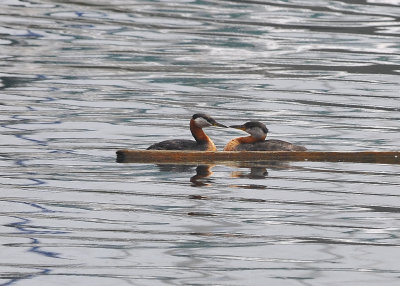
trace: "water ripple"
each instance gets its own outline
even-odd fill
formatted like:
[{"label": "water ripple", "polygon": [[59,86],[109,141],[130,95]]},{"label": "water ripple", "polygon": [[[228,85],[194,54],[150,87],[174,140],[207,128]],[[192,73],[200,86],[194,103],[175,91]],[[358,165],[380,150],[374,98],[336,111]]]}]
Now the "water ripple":
[{"label": "water ripple", "polygon": [[[115,150],[123,148],[142,149],[155,142],[176,137],[191,138],[187,121],[194,112],[205,111],[227,125],[253,120],[263,121],[268,125],[270,138],[286,140],[307,146],[311,150],[399,150],[399,108],[398,77],[400,70],[399,21],[400,9],[398,0],[284,1],[233,0],[219,1],[77,1],[59,2],[6,0],[0,4],[0,61],[1,199],[1,285],[110,284],[242,285],[291,283],[295,285],[347,284],[380,285],[397,285],[400,228],[399,221],[399,165],[312,162],[218,165],[214,166],[133,164],[116,164]],[[232,138],[244,134],[233,130],[209,129],[208,133],[220,149]]]}]

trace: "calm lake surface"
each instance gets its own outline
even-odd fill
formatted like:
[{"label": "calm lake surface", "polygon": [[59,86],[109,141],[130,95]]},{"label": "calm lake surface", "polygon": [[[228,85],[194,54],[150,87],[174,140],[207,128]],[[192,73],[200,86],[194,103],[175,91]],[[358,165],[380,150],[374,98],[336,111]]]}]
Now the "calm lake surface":
[{"label": "calm lake surface", "polygon": [[[119,164],[115,162],[115,151],[122,148],[143,149],[157,141],[175,138],[191,138],[188,123],[192,114],[205,111],[223,124],[230,125],[258,119],[268,125],[270,138],[290,141],[317,151],[400,150],[400,0],[284,1],[190,1],[43,1],[4,0],[0,2],[0,273],[0,285],[364,285],[400,285],[400,165],[311,162],[273,162],[259,165],[241,164],[201,166],[138,164]],[[220,150],[230,139],[245,134],[235,130],[209,127],[207,131]]]}]

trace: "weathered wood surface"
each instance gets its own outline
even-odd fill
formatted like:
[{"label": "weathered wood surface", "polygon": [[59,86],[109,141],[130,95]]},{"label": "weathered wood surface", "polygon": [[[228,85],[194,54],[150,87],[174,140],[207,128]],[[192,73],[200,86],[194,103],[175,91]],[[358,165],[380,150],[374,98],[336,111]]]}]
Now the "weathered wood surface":
[{"label": "weathered wood surface", "polygon": [[248,151],[234,152],[218,151],[214,152],[206,151],[186,151],[142,150],[133,150],[125,149],[117,151],[117,162],[124,163],[204,163],[227,162],[232,162],[286,161],[309,161],[332,162],[346,162],[369,163],[396,164],[400,164],[400,151],[385,151],[335,152],[311,151],[302,152],[280,151]]}]

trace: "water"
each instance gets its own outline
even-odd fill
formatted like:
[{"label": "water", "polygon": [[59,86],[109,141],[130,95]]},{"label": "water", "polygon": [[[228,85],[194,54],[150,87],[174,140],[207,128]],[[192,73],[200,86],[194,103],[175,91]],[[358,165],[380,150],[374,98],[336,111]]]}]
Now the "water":
[{"label": "water", "polygon": [[[194,112],[208,112],[223,124],[239,124],[251,119],[265,122],[270,130],[269,137],[304,145],[313,150],[399,150],[400,5],[399,1],[125,1],[26,1],[8,0],[0,2],[0,120],[1,124],[0,199],[0,285],[369,285],[397,285],[400,277],[399,165],[293,162],[263,164],[196,166],[140,164],[116,164],[115,151],[122,148],[142,149],[155,142],[176,137],[189,139],[188,120]],[[210,128],[207,132],[220,149],[232,138],[243,134],[233,130]]]}]

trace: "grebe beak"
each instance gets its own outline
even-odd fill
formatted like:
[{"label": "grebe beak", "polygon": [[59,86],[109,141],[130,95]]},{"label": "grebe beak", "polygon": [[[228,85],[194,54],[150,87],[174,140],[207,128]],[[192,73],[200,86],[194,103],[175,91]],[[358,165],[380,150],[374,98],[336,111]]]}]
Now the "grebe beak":
[{"label": "grebe beak", "polygon": [[217,122],[216,122],[212,125],[215,126],[221,127],[228,128],[228,126],[226,126]]},{"label": "grebe beak", "polygon": [[243,125],[232,125],[228,127],[233,128],[245,131],[246,129],[247,128]]}]

